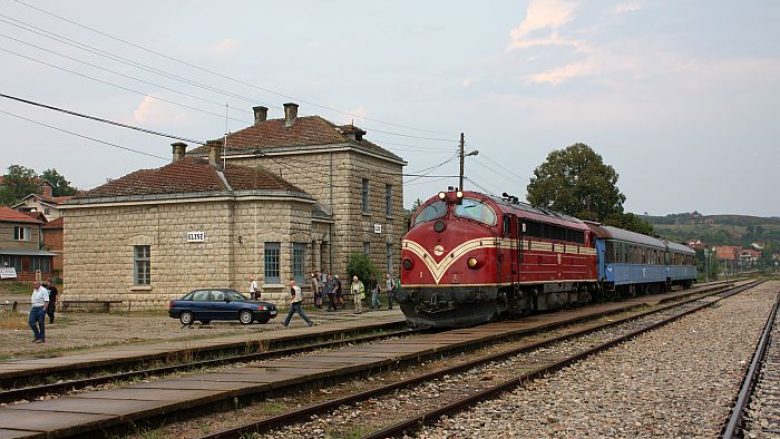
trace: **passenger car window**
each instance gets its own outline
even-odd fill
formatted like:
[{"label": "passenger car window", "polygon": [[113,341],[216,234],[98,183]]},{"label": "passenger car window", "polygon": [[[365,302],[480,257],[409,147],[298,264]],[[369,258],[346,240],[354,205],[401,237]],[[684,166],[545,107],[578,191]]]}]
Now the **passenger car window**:
[{"label": "passenger car window", "polygon": [[221,291],[213,291],[212,294],[213,301],[224,301],[225,299],[225,293]]},{"label": "passenger car window", "polygon": [[446,215],[447,209],[447,204],[442,201],[435,201],[422,209],[416,216],[414,221],[414,225],[440,218]]},{"label": "passenger car window", "polygon": [[192,301],[209,301],[210,299],[210,292],[208,291],[198,291],[194,292],[191,298]]},{"label": "passenger car window", "polygon": [[242,294],[235,291],[225,291],[225,296],[228,300],[233,301],[245,301],[246,299]]},{"label": "passenger car window", "polygon": [[473,219],[488,225],[495,225],[496,223],[497,217],[495,213],[490,207],[478,200],[468,198],[464,198],[461,204],[456,206],[455,211],[455,215],[458,216]]}]

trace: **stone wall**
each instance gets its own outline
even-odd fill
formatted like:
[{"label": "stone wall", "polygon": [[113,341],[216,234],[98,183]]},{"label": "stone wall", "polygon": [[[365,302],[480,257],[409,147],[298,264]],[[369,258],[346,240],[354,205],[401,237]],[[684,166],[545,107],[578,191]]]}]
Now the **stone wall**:
[{"label": "stone wall", "polygon": [[[352,151],[336,151],[277,156],[267,155],[255,158],[232,159],[233,163],[248,166],[261,166],[310,193],[323,208],[332,212],[333,221],[326,239],[321,245],[322,259],[321,264],[316,264],[316,257],[312,261],[311,272],[323,268],[345,278],[349,253],[362,252],[364,242],[370,243],[370,257],[382,274],[387,270],[387,244],[392,246],[392,271],[397,273],[400,254],[400,239],[403,228],[403,205],[402,166],[382,159]],[[369,214],[362,213],[361,199],[363,178],[369,179]],[[392,215],[386,215],[385,192],[387,183],[392,186]],[[374,224],[381,225],[382,233],[374,233]]]},{"label": "stone wall", "polygon": [[[264,284],[263,255],[265,242],[281,242],[280,278],[284,281],[292,276],[292,242],[310,243],[311,204],[302,202],[265,200],[239,201],[218,201],[74,208],[66,211],[64,278],[65,282],[63,300],[122,300],[129,309],[164,308],[169,300],[180,297],[191,289],[209,287],[230,287],[246,293],[250,276],[256,275],[259,283]],[[151,285],[134,285],[134,247],[138,245],[149,245],[151,253]],[[269,298],[282,297],[282,285],[266,285]],[[195,231],[205,233],[205,242],[187,242],[186,234]]]}]

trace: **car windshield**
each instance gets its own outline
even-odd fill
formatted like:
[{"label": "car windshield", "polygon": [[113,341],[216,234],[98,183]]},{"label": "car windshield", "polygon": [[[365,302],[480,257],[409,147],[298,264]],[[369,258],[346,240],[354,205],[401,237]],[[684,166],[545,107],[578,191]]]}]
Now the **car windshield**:
[{"label": "car windshield", "polygon": [[442,201],[438,200],[426,206],[419,212],[415,218],[414,225],[433,220],[442,217],[446,214],[447,210],[447,204]]},{"label": "car windshield", "polygon": [[483,223],[489,225],[495,225],[497,217],[494,211],[488,206],[479,200],[468,198],[464,198],[461,204],[457,205],[455,208],[455,215],[461,217],[469,218]]}]

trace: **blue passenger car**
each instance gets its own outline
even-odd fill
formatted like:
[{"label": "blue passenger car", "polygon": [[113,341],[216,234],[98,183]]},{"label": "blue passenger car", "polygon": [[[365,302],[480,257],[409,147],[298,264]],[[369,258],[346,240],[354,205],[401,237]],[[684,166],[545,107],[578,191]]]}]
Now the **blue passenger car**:
[{"label": "blue passenger car", "polygon": [[648,236],[614,227],[593,223],[587,223],[596,236],[597,266],[600,285],[605,292],[619,292],[631,294],[646,292],[661,292],[667,287],[668,273],[666,262],[667,245],[664,241]]},{"label": "blue passenger car", "polygon": [[670,284],[681,285],[686,288],[693,284],[697,278],[697,273],[695,257],[695,251],[684,245],[671,242],[665,242],[667,247],[666,264],[667,262],[667,282]]}]

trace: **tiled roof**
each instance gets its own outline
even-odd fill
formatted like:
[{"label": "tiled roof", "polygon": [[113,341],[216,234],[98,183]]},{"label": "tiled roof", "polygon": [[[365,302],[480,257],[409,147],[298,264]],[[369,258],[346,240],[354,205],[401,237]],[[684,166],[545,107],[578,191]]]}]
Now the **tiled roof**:
[{"label": "tiled roof", "polygon": [[43,222],[35,219],[23,213],[17,211],[5,206],[0,206],[0,222],[28,223],[33,224],[43,224]]},{"label": "tiled roof", "polygon": [[60,217],[56,219],[49,222],[45,225],[44,224],[43,229],[49,230],[50,229],[62,229],[64,226],[64,217]]},{"label": "tiled roof", "polygon": [[[402,161],[402,158],[383,148],[365,139],[357,140],[347,134],[354,133],[365,133],[365,131],[351,125],[340,127],[319,116],[296,117],[291,127],[285,127],[285,119],[270,119],[228,135],[226,152],[227,156],[250,153],[259,148],[290,147],[342,144],[349,144],[372,153],[395,160]],[[187,155],[208,155],[208,146],[201,146],[190,151]]]},{"label": "tiled roof", "polygon": [[[111,181],[75,197],[74,201],[86,198],[128,196],[178,194],[212,192],[222,192],[228,190],[218,174],[216,169],[209,165],[207,160],[193,157],[186,157],[160,168],[140,170]],[[290,183],[262,168],[252,168],[228,164],[224,175],[233,190],[274,190],[307,193]]]},{"label": "tiled roof", "polygon": [[24,211],[21,213],[23,213],[29,216],[34,219],[38,220],[45,224],[47,223],[46,217],[45,217],[44,213],[40,212]]}]

